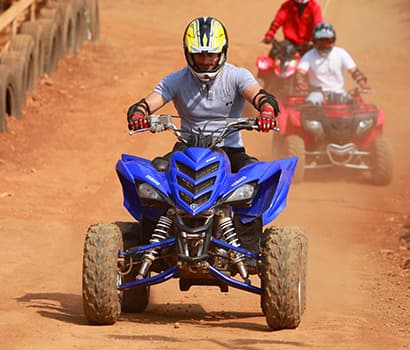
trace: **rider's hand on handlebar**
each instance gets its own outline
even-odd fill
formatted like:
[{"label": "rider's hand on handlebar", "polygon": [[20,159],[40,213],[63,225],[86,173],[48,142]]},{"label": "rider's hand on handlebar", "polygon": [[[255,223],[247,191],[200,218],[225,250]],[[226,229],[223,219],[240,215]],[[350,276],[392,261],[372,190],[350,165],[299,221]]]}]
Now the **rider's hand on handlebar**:
[{"label": "rider's hand on handlebar", "polygon": [[372,89],[371,88],[367,83],[366,81],[360,81],[359,84],[361,91],[361,92],[365,93],[369,93]]},{"label": "rider's hand on handlebar", "polygon": [[303,81],[304,82],[298,82],[297,86],[296,84],[296,89],[299,93],[304,94],[308,93],[309,89],[309,84],[307,82]]},{"label": "rider's hand on handlebar", "polygon": [[131,105],[130,109],[127,114],[128,124],[128,126],[129,130],[133,130],[144,129],[149,127],[149,123],[148,119],[142,111],[136,110],[133,114],[132,107]]},{"label": "rider's hand on handlebar", "polygon": [[266,132],[268,132],[276,127],[276,123],[275,112],[272,106],[271,106],[267,104],[261,108],[259,117],[255,118],[258,125],[259,131]]},{"label": "rider's hand on handlebar", "polygon": [[309,84],[306,79],[306,76],[303,74],[299,72],[298,72],[296,76],[296,90],[301,93],[304,94],[308,92],[309,88]]},{"label": "rider's hand on handlebar", "polygon": [[274,37],[266,35],[265,36],[262,40],[263,43],[266,44],[272,44],[274,40]]}]

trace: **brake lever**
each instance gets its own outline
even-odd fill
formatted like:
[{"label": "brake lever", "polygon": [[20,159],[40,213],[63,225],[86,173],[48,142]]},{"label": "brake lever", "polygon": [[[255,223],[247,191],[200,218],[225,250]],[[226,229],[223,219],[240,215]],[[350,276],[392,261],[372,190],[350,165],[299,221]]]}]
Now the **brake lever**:
[{"label": "brake lever", "polygon": [[131,136],[135,134],[147,131],[148,131],[152,130],[149,128],[146,128],[142,129],[138,129],[129,131],[128,134]]}]

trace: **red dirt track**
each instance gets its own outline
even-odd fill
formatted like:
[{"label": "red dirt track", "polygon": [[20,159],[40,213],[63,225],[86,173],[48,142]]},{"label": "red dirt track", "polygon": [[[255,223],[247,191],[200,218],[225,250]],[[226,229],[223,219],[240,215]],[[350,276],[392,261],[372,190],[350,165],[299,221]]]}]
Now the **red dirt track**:
[{"label": "red dirt track", "polygon": [[[35,92],[29,94],[22,120],[8,119],[8,131],[0,134],[0,288],[1,292],[0,349],[210,349],[366,349],[410,349],[410,165],[409,150],[410,126],[408,109],[410,77],[409,41],[410,7],[408,0],[319,0],[325,10],[325,18],[336,27],[337,44],[347,49],[367,76],[375,93],[363,97],[384,109],[386,118],[385,136],[392,142],[394,153],[394,177],[391,186],[376,187],[359,178],[352,179],[330,172],[291,187],[287,208],[275,223],[303,226],[309,235],[309,261],[307,310],[297,330],[270,332],[260,308],[258,296],[231,288],[229,293],[222,293],[215,287],[193,287],[187,292],[180,292],[176,280],[152,287],[152,297],[145,313],[125,315],[113,326],[88,326],[82,311],[81,278],[83,240],[88,226],[93,223],[132,219],[122,206],[122,192],[113,167],[122,152],[149,158],[166,152],[174,141],[171,134],[143,134],[131,137],[127,135],[125,113],[129,105],[147,94],[164,75],[185,65],[180,37],[187,23],[197,15],[217,16],[226,26],[230,37],[229,62],[255,70],[256,55],[266,53],[267,47],[258,43],[267,28],[280,1],[243,2],[224,0],[214,3],[195,0],[139,0],[100,0],[101,40],[96,43],[87,43],[80,52],[59,62],[58,70],[50,77],[42,80]],[[271,160],[271,135],[244,133],[248,152],[263,160]],[[173,106],[168,106],[161,112],[173,112]],[[353,88],[354,84],[348,75],[347,86]]]}]

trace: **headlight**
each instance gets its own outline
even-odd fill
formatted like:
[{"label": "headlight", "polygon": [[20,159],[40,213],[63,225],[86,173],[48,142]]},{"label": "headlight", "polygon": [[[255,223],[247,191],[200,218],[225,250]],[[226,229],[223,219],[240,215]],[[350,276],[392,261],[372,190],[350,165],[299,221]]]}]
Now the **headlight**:
[{"label": "headlight", "polygon": [[372,128],[374,123],[373,120],[374,119],[364,119],[366,120],[362,120],[358,123],[356,131],[357,135],[360,135],[366,132]]},{"label": "headlight", "polygon": [[150,184],[146,183],[142,183],[137,186],[137,191],[138,195],[141,199],[145,199],[164,202],[164,200],[160,193],[152,186]]},{"label": "headlight", "polygon": [[291,59],[293,60],[289,61],[288,65],[291,67],[296,67],[298,62],[297,61],[296,59]]},{"label": "headlight", "polygon": [[324,131],[323,130],[322,123],[318,121],[314,120],[305,120],[305,126],[306,130],[318,137],[322,135],[323,135]]},{"label": "headlight", "polygon": [[232,204],[233,203],[245,202],[250,201],[254,197],[256,186],[252,184],[245,184],[235,190],[229,194],[226,198],[224,202]]}]

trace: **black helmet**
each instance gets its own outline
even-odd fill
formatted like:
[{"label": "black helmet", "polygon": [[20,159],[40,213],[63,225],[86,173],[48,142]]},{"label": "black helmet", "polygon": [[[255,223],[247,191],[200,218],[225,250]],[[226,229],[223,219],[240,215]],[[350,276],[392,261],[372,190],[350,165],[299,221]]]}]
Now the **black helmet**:
[{"label": "black helmet", "polygon": [[[185,56],[189,67],[194,75],[198,77],[202,81],[207,81],[216,77],[216,76],[221,70],[226,60],[228,44],[228,37],[224,25],[218,20],[211,17],[200,17],[191,21],[186,28],[183,37],[183,44]],[[202,71],[196,66],[192,57],[192,54],[205,52],[221,54],[217,65],[212,71]]]}]

